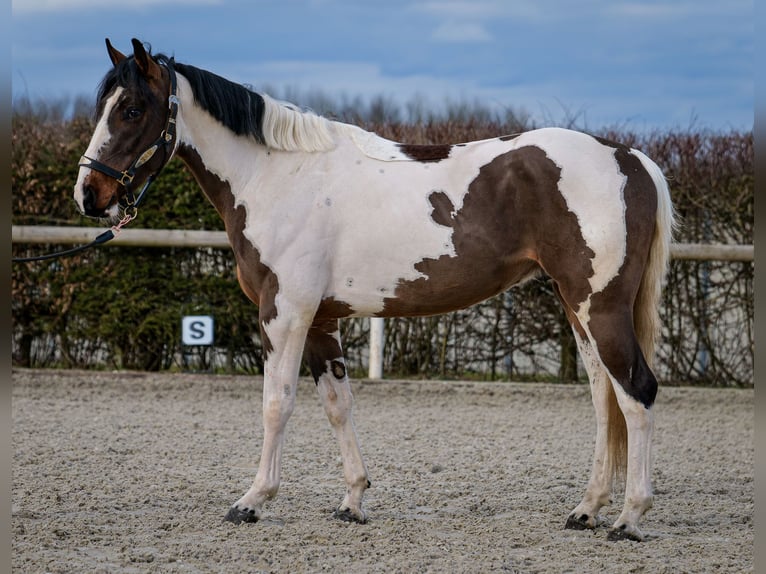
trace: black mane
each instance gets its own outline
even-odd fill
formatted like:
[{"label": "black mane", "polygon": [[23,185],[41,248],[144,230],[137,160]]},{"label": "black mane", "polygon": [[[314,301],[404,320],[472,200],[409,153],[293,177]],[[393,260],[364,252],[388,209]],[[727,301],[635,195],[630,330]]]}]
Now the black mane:
[{"label": "black mane", "polygon": [[[178,63],[162,54],[152,56],[155,61],[166,66],[171,66],[189,81],[196,103],[224,125],[238,135],[253,136],[260,144],[265,142],[262,128],[265,106],[264,100],[261,95],[215,74],[190,65]],[[138,86],[143,89],[149,89],[146,81],[139,71],[133,56],[122,61],[108,72],[100,84],[97,97],[97,114],[101,114],[105,99],[115,86]]]}]

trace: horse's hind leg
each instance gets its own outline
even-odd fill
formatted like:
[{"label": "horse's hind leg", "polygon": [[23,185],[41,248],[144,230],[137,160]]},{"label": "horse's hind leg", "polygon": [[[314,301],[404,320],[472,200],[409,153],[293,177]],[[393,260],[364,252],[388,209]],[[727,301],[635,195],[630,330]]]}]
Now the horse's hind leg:
[{"label": "horse's hind leg", "polygon": [[595,529],[599,522],[598,512],[602,507],[611,503],[613,476],[620,457],[615,451],[625,447],[620,444],[624,439],[625,427],[624,420],[615,400],[608,374],[601,363],[591,344],[574,327],[574,333],[581,356],[588,375],[597,424],[594,454],[591,473],[584,497],[580,503],[570,514],[566,523],[566,529]]},{"label": "horse's hind leg", "polygon": [[554,283],[554,291],[562,304],[573,331],[577,346],[588,376],[597,425],[594,453],[591,474],[582,500],[568,516],[565,528],[581,530],[597,528],[599,520],[598,512],[602,507],[611,503],[612,485],[615,468],[619,463],[621,447],[620,443],[624,442],[625,434],[624,420],[615,399],[608,374],[588,338],[575,313],[562,297],[557,284]]},{"label": "horse's hind leg", "polygon": [[623,539],[642,540],[643,536],[637,525],[641,517],[652,506],[651,471],[651,439],[653,428],[653,413],[651,409],[657,390],[657,382],[645,360],[634,331],[631,300],[618,281],[605,291],[589,296],[584,304],[580,304],[576,313],[557,284],[555,289],[573,327],[583,361],[589,376],[597,423],[596,442],[591,476],[583,500],[571,513],[566,524],[567,528],[596,528],[598,509],[610,502],[612,479],[625,475],[626,489],[623,511],[608,535],[611,540]]},{"label": "horse's hind leg", "polygon": [[342,520],[362,523],[366,522],[366,515],[362,507],[363,494],[370,485],[367,470],[363,461],[355,431],[352,413],[353,399],[342,351],[337,319],[314,324],[309,331],[306,344],[305,356],[317,386],[318,392],[331,425],[339,442],[347,491],[344,499],[334,515]]},{"label": "horse's hind leg", "polygon": [[[589,334],[589,339],[608,375],[627,428],[627,461],[625,469],[625,496],[623,510],[609,534],[609,540],[627,539],[642,540],[643,536],[637,525],[641,516],[652,507],[653,499],[651,483],[651,441],[653,430],[653,405],[657,390],[657,381],[646,362],[637,341],[633,326],[632,312],[629,308],[621,309],[594,299],[587,314],[587,321],[581,320]],[[624,465],[615,466],[618,475]]]}]

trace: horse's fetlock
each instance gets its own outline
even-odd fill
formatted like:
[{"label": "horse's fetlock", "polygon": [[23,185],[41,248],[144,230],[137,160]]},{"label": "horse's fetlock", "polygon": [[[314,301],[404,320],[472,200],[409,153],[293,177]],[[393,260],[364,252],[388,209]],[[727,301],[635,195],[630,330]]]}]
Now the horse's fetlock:
[{"label": "horse's fetlock", "polygon": [[353,482],[352,486],[358,489],[365,490],[371,486],[371,483],[367,477],[363,476]]}]

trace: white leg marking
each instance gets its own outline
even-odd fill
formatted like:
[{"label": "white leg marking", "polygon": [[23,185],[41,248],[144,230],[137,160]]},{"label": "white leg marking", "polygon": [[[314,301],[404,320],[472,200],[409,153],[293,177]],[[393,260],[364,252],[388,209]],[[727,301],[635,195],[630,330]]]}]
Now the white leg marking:
[{"label": "white leg marking", "polygon": [[651,471],[652,461],[651,444],[654,422],[654,416],[653,411],[631,397],[624,391],[619,383],[613,380],[612,383],[621,409],[626,419],[628,434],[628,454],[626,484],[624,506],[622,512],[612,527],[617,531],[621,531],[629,537],[638,540],[643,540],[643,535],[637,526],[642,515],[653,506],[653,496],[651,482]]},{"label": "white leg marking", "polygon": [[234,504],[234,508],[250,514],[255,520],[261,515],[263,502],[276,496],[280,485],[281,461],[286,425],[294,409],[296,390],[301,358],[308,328],[307,324],[295,323],[279,316],[266,326],[274,350],[267,358],[264,369],[263,410],[264,439],[259,467],[254,481],[248,492]]},{"label": "white leg marking", "polygon": [[[586,365],[599,366],[606,373],[626,422],[627,430],[627,461],[625,497],[622,513],[614,524],[610,538],[617,539],[626,538],[636,540],[643,540],[643,535],[638,526],[641,516],[652,507],[653,501],[651,482],[651,444],[654,422],[653,411],[626,393],[622,386],[609,372],[600,360],[594,338],[589,334],[587,343],[580,348],[585,348],[583,359]],[[594,475],[598,464],[606,464],[607,459],[601,462],[597,461],[599,449],[606,445],[606,434],[602,438],[597,431],[596,458],[594,462]],[[588,318],[589,301],[585,302],[576,314],[588,333],[587,323],[583,320]],[[606,406],[605,397],[609,396],[604,390],[602,403]],[[573,514],[582,508],[578,505]],[[594,379],[589,371],[592,384]],[[594,406],[597,397],[594,393]]]},{"label": "white leg marking", "polygon": [[608,435],[608,412],[609,390],[610,380],[591,344],[583,340],[575,329],[574,334],[589,378],[592,398],[596,416],[597,427],[593,462],[591,474],[584,497],[579,505],[570,513],[570,521],[574,521],[578,524],[571,524],[574,528],[578,525],[594,529],[598,524],[598,513],[601,507],[611,503],[612,477],[612,468],[613,464],[610,458],[607,439]]},{"label": "white leg marking", "polygon": [[348,514],[359,522],[366,522],[366,515],[362,507],[362,501],[363,495],[368,486],[368,474],[362,456],[355,430],[352,411],[353,403],[353,398],[348,377],[344,376],[341,380],[335,379],[328,360],[326,372],[320,376],[317,382],[318,392],[331,425],[338,440],[342,458],[344,474],[347,490],[344,500],[338,509],[339,513]]}]

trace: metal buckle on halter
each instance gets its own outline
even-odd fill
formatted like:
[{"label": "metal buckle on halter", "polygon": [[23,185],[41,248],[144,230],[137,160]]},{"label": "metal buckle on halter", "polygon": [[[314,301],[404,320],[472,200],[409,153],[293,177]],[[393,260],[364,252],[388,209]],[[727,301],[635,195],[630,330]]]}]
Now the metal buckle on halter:
[{"label": "metal buckle on halter", "polygon": [[126,171],[122,171],[120,177],[116,179],[122,186],[128,188],[132,182],[134,178],[134,174],[129,173]]}]

